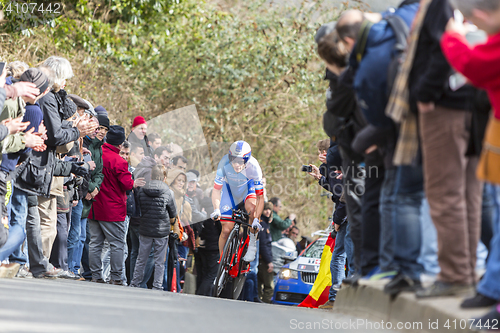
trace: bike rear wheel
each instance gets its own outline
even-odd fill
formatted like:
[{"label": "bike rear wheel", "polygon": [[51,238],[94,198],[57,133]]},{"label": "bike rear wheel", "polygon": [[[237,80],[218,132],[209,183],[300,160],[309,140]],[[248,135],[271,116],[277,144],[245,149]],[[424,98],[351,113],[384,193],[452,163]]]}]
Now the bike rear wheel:
[{"label": "bike rear wheel", "polygon": [[220,260],[217,276],[214,282],[213,295],[215,297],[219,297],[224,289],[229,279],[229,272],[232,262],[233,255],[237,249],[238,235],[238,228],[233,228],[230,233],[223,250],[223,253]]}]

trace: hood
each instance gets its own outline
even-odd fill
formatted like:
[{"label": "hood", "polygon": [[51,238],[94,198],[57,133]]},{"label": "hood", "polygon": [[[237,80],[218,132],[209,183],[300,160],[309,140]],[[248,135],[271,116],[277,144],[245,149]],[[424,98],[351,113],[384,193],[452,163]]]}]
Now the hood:
[{"label": "hood", "polygon": [[[181,174],[185,176],[185,172],[182,171],[182,170],[175,168],[174,169],[170,169],[168,172],[167,179],[167,183],[172,190],[173,190],[176,195],[176,196],[180,194],[172,185],[176,178]],[[186,189],[187,183],[186,184],[183,191],[182,195],[184,195]]]},{"label": "hood", "polygon": [[142,189],[147,196],[152,197],[158,197],[164,192],[169,190],[168,186],[166,184],[159,180],[152,180],[147,183]]},{"label": "hood", "polygon": [[150,181],[151,179],[152,168],[157,165],[156,161],[152,158],[147,156],[142,159],[142,161],[135,167],[134,174],[134,178],[145,178],[146,181]]}]

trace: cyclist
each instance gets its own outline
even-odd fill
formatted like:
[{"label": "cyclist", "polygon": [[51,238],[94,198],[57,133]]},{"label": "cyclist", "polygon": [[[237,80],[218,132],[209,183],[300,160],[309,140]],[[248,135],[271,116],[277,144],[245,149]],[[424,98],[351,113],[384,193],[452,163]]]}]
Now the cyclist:
[{"label": "cyclist", "polygon": [[212,196],[212,200],[214,211],[210,217],[215,220],[220,218],[222,226],[222,230],[219,240],[219,249],[221,256],[228,237],[235,223],[226,221],[232,217],[232,209],[245,209],[249,215],[252,222],[249,245],[245,256],[243,260],[250,262],[255,259],[257,234],[261,227],[259,221],[264,205],[262,178],[262,170],[257,160],[251,156],[251,147],[246,141],[236,141],[230,146],[229,153],[222,158],[218,165]]}]

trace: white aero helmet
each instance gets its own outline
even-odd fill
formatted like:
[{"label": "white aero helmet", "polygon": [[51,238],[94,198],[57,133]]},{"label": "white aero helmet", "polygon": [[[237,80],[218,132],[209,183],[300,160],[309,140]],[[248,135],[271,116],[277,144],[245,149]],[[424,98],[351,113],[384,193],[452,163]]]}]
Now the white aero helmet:
[{"label": "white aero helmet", "polygon": [[247,142],[243,141],[235,141],[230,147],[228,156],[231,163],[234,159],[239,158],[243,159],[244,163],[246,164],[250,158],[251,156],[251,148],[249,144]]}]

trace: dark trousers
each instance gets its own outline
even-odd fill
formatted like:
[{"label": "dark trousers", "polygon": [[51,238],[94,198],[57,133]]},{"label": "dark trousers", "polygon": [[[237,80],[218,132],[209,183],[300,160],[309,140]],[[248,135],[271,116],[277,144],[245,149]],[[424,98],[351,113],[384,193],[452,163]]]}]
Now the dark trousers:
[{"label": "dark trousers", "polygon": [[213,286],[214,280],[217,274],[218,266],[217,262],[219,258],[219,253],[217,250],[213,251],[210,251],[199,249],[195,256],[196,274],[197,272],[196,283],[196,295],[212,296]]},{"label": "dark trousers", "polygon": [[270,303],[273,295],[273,286],[274,272],[268,272],[268,265],[264,261],[260,261],[257,275],[258,279],[258,285],[259,297],[261,297],[262,301],[266,303]]},{"label": "dark trousers", "polygon": [[[361,271],[362,275],[366,275],[379,264],[380,238],[380,218],[379,207],[381,191],[384,180],[384,176],[385,172],[384,167],[377,163],[379,160],[377,156],[367,156],[365,160],[366,169],[365,188],[365,192],[362,199],[362,246]],[[379,153],[375,152],[370,155]]]},{"label": "dark trousers", "polygon": [[353,262],[356,272],[361,272],[361,254],[363,249],[362,234],[362,198],[364,191],[365,182],[362,176],[362,172],[358,165],[354,162],[347,152],[340,146],[340,150],[343,163],[342,167],[346,204],[351,238],[353,243],[353,252],[354,262]]},{"label": "dark trousers", "polygon": [[69,224],[71,217],[71,209],[66,213],[57,213],[57,233],[52,249],[50,259],[50,263],[57,268],[60,268],[67,272],[68,268],[68,258],[67,243]]},{"label": "dark trousers", "polygon": [[83,270],[83,272],[82,276],[86,279],[88,280],[92,278],[92,273],[90,269],[89,255],[90,239],[90,235],[89,226],[87,222],[86,227],[86,239],[84,243],[82,254],[81,262],[81,266]]}]

